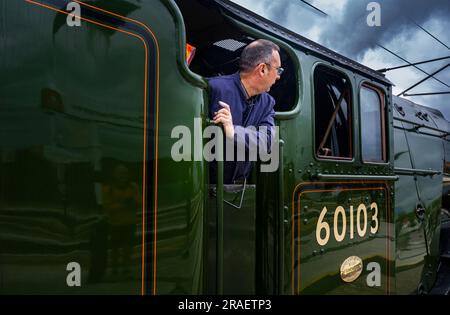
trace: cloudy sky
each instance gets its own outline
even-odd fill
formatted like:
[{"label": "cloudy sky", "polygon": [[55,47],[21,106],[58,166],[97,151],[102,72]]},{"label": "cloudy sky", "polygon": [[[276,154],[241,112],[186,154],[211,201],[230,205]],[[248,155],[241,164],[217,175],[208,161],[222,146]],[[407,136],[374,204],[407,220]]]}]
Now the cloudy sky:
[{"label": "cloudy sky", "polygon": [[[233,1],[302,35],[344,55],[374,69],[378,69],[399,66],[407,63],[378,46],[383,46],[409,62],[418,62],[436,58],[450,56],[450,0],[378,0],[381,10],[381,26],[369,27],[367,23],[367,17],[371,12],[366,9],[371,0],[305,0],[328,15],[323,14],[308,6],[300,0],[233,0]],[[400,93],[428,75],[413,67],[386,72],[387,77],[396,85],[393,90],[395,94]],[[438,74],[408,92],[412,93],[446,92],[450,91],[450,66]],[[449,121],[450,119],[450,94],[443,95],[406,97],[414,102],[439,109]],[[416,66],[429,74],[450,63],[450,58],[435,62]]]}]

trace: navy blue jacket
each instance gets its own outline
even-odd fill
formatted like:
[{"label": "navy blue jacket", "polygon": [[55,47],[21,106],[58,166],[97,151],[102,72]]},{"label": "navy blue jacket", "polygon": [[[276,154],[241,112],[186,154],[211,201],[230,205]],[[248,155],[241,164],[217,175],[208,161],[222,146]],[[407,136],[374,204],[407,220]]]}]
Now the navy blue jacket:
[{"label": "navy blue jacket", "polygon": [[[267,93],[260,94],[247,99],[247,95],[241,83],[239,73],[211,78],[208,80],[210,89],[210,96],[209,115],[212,120],[214,112],[218,112],[222,107],[217,102],[222,101],[230,105],[235,134],[235,144],[244,142],[247,149],[251,142],[257,143],[259,138],[264,137],[269,147],[274,133],[270,131],[266,133],[259,131],[258,127],[263,126],[270,128],[274,127],[274,108],[275,102],[274,98]],[[251,163],[247,157],[246,161],[239,162],[239,161],[230,162],[226,161],[224,164],[224,183],[228,184],[240,179],[247,178],[251,170]],[[215,184],[216,172],[215,163],[211,163],[211,184]],[[257,131],[248,130],[249,125],[256,127]]]}]

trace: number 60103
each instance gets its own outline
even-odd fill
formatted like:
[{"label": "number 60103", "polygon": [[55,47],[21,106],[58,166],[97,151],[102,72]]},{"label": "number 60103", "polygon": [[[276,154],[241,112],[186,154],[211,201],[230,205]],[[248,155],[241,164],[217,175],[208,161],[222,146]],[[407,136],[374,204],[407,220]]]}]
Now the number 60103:
[{"label": "number 60103", "polygon": [[[368,225],[370,225],[370,233],[373,234],[377,233],[379,227],[378,210],[378,205],[374,202],[370,204],[371,214],[371,218],[369,223],[367,207],[363,204],[359,205],[356,211],[356,221],[355,218],[354,207],[350,205],[349,216],[349,233],[350,239],[353,239],[355,235],[355,224],[357,233],[360,237],[364,237],[367,233],[368,229]],[[344,207],[338,206],[334,212],[333,225],[333,233],[334,237],[337,242],[342,242],[345,238],[347,231],[347,215]],[[328,211],[325,206],[320,213],[316,227],[316,240],[319,245],[324,246],[327,244],[330,238],[331,231],[330,226],[324,219]]]}]

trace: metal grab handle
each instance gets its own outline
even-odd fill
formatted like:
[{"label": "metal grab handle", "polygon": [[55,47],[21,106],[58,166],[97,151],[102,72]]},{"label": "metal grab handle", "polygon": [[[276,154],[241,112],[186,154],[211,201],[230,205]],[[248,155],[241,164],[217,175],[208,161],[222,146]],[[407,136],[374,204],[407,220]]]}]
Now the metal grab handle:
[{"label": "metal grab handle", "polygon": [[284,148],[285,142],[281,139],[279,139],[279,152],[280,156],[279,160],[278,181],[279,201],[278,210],[278,251],[276,254],[278,258],[278,294],[281,295],[284,293],[284,273],[285,261],[284,257],[285,249],[285,239],[284,237],[285,233],[284,224],[285,226],[284,207],[284,160]]},{"label": "metal grab handle", "polygon": [[246,183],[247,179],[244,179],[243,187],[242,190],[239,205],[236,205],[231,202],[228,201],[224,199],[223,201],[229,205],[237,209],[241,209],[242,207],[244,196],[246,188]]},{"label": "metal grab handle", "polygon": [[222,137],[219,137],[217,145],[217,174],[216,197],[216,206],[217,210],[216,221],[216,284],[216,291],[217,295],[223,295],[223,237],[224,233],[223,210],[223,196],[224,188],[223,190],[224,174],[224,164],[223,159],[224,155],[223,138],[223,128],[221,128],[222,133]]},{"label": "metal grab handle", "polygon": [[[216,150],[217,162],[216,160],[217,165],[216,202],[216,207],[217,211],[216,218],[216,295],[223,295],[223,238],[224,232],[223,215],[223,211],[224,173],[224,156],[223,135],[224,137],[223,127],[220,128],[221,134],[217,140]],[[217,126],[212,119],[206,118],[205,121],[207,125],[212,125]]]}]

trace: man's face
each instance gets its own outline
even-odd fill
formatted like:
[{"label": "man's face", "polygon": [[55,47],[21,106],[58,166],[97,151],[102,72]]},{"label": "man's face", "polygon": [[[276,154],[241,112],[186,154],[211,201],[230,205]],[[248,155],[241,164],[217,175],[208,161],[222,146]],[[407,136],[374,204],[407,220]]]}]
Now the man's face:
[{"label": "man's face", "polygon": [[269,92],[271,87],[275,84],[276,81],[280,79],[280,75],[278,74],[278,70],[281,66],[281,61],[279,53],[277,51],[273,51],[272,56],[272,60],[270,64],[266,64],[266,70],[265,75],[263,79],[263,88],[265,92]]}]

